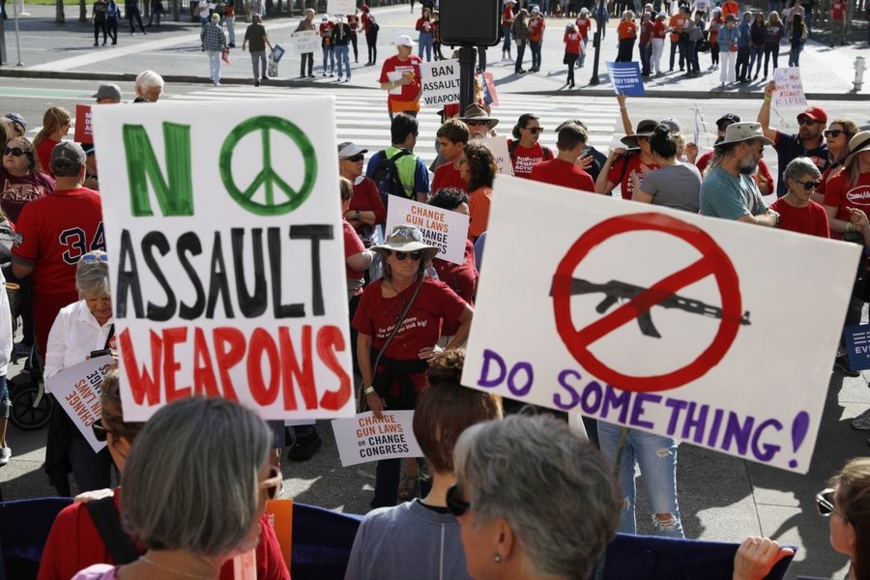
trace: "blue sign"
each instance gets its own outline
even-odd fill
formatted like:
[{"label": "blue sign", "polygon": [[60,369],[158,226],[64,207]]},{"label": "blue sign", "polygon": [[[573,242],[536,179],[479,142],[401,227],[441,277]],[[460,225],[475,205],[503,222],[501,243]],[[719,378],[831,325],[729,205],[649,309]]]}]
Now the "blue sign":
[{"label": "blue sign", "polygon": [[843,333],[850,365],[853,370],[863,370],[870,369],[870,324],[865,325],[858,325],[846,327]]},{"label": "blue sign", "polygon": [[279,63],[285,52],[285,49],[278,44],[275,44],[273,52],[273,58],[274,62]]},{"label": "blue sign", "polygon": [[645,92],[639,63],[635,62],[606,62],[609,74],[616,94],[624,94],[627,96],[644,96]]}]

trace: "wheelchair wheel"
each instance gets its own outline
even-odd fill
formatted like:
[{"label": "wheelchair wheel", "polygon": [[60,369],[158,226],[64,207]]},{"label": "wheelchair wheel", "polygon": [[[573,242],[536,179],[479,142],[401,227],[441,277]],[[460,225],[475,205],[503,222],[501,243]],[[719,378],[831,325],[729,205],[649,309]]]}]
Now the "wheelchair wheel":
[{"label": "wheelchair wheel", "polygon": [[38,406],[32,406],[38,394],[38,387],[33,386],[16,390],[11,399],[12,404],[10,422],[19,429],[27,431],[40,429],[48,424],[53,406],[53,402],[49,394],[44,394]]}]

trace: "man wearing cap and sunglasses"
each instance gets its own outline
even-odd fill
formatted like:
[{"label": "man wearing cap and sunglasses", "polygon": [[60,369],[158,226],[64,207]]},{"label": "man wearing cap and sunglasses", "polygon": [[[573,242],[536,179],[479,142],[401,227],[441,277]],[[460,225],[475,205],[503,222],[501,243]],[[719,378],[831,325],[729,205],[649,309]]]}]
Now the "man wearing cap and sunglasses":
[{"label": "man wearing cap and sunglasses", "polygon": [[[773,193],[773,178],[765,161],[761,159],[758,164],[758,171],[755,175],[755,179],[761,194],[765,196]],[[725,137],[726,128],[732,124],[741,122],[740,116],[735,113],[730,112],[725,114],[716,121],[717,129],[717,138],[715,143],[720,143]],[[695,163],[698,170],[703,175],[715,151],[711,150],[700,156]]]},{"label": "man wearing cap and sunglasses", "polygon": [[763,102],[757,117],[757,122],[761,124],[765,137],[771,140],[778,155],[778,171],[777,196],[782,197],[787,193],[787,187],[782,174],[789,162],[798,157],[810,157],[822,173],[829,164],[827,144],[822,134],[827,124],[827,114],[822,108],[814,106],[808,108],[797,116],[799,130],[797,134],[787,134],[770,127],[770,113],[772,96],[777,84],[772,81],[765,86]]},{"label": "man wearing cap and sunglasses", "polygon": [[376,184],[373,180],[363,174],[365,154],[369,151],[351,142],[345,142],[338,145],[339,168],[341,177],[348,179],[353,185],[353,193],[348,210],[344,213],[345,217],[366,245],[368,247],[375,225],[385,225],[387,213]]},{"label": "man wearing cap and sunglasses", "polygon": [[721,218],[774,227],[779,225],[780,215],[767,207],[752,176],[756,170],[765,145],[771,145],[772,141],[763,135],[761,127],[758,123],[734,123],[726,129],[725,139],[715,145],[715,150],[710,169],[702,184],[700,193],[701,215]]},{"label": "man wearing cap and sunglasses", "polygon": [[489,133],[499,122],[499,120],[490,116],[484,107],[476,103],[471,103],[466,108],[464,114],[460,119],[468,127],[469,139],[483,139],[487,137]]}]

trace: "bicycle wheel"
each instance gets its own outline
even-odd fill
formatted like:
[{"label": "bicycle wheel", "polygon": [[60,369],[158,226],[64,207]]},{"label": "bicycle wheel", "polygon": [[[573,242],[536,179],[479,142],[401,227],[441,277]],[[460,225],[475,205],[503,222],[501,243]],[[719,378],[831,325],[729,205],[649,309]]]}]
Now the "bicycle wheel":
[{"label": "bicycle wheel", "polygon": [[53,405],[53,401],[48,394],[44,394],[38,406],[33,405],[38,393],[38,388],[34,386],[18,390],[13,394],[10,422],[18,428],[27,431],[40,429],[48,424]]}]

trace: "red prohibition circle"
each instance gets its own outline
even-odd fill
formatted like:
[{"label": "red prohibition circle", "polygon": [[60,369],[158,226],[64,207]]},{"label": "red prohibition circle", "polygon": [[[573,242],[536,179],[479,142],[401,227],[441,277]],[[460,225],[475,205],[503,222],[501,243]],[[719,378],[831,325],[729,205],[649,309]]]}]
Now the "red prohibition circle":
[{"label": "red prohibition circle", "polygon": [[[739,329],[742,310],[738,276],[729,257],[710,236],[694,225],[660,213],[638,213],[609,219],[598,224],[583,234],[572,246],[558,265],[553,281],[552,294],[557,330],[566,347],[581,366],[597,378],[619,389],[638,392],[654,392],[678,388],[701,377],[722,360],[735,339]],[[610,368],[595,357],[590,350],[590,344],[647,311],[665,298],[709,275],[714,276],[722,299],[722,320],[713,341],[695,360],[683,367],[668,373],[654,376],[631,376]],[[571,288],[574,271],[591,250],[614,236],[633,231],[652,231],[674,236],[689,244],[699,251],[702,258],[686,268],[668,276],[637,296],[583,329],[574,328],[571,316]]]}]

